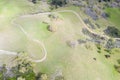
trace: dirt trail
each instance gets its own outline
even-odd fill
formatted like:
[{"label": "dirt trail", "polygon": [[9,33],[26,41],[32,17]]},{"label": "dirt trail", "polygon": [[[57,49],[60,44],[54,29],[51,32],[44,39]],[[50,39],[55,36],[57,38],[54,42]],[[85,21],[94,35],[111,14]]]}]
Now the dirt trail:
[{"label": "dirt trail", "polygon": [[[50,12],[39,13],[24,15],[18,17],[28,17],[35,16],[39,15],[37,16],[43,15],[47,15],[53,13],[67,12],[69,12],[75,14],[80,21],[82,22],[83,26],[83,28],[85,28],[92,33],[100,36],[105,38],[109,39],[110,37],[106,35],[102,35],[98,34],[97,33],[92,31],[84,22],[81,17],[81,14],[79,14],[76,12],[72,10],[64,10],[60,11]],[[23,28],[20,24],[15,23],[15,20],[17,19],[15,19],[10,22],[14,25],[15,25],[20,28],[20,29],[28,38],[34,42],[38,43],[41,49],[42,46],[42,53],[44,54],[43,58],[38,60],[34,60],[32,59],[33,62],[38,62],[36,63],[41,62],[42,62],[46,59],[47,55],[47,51],[45,47],[43,42],[39,40],[32,38],[33,37],[29,35]],[[12,52],[3,50],[0,50],[0,54],[4,54],[2,53],[13,55],[17,55],[17,53],[16,52]],[[120,38],[113,38],[119,40],[120,40]]]},{"label": "dirt trail", "polygon": [[15,52],[8,51],[4,50],[0,50],[0,54],[4,54],[11,55],[17,55],[17,53]]},{"label": "dirt trail", "polygon": [[20,27],[20,29],[28,38],[29,39],[34,42],[38,44],[41,49],[42,47],[42,53],[44,54],[43,58],[39,59],[40,60],[36,60],[30,59],[34,62],[38,62],[36,63],[41,62],[42,62],[46,59],[47,55],[47,51],[42,41],[35,39],[26,32],[21,25],[16,23],[15,20],[17,19],[15,19],[11,21],[12,24],[17,26],[19,29]]}]

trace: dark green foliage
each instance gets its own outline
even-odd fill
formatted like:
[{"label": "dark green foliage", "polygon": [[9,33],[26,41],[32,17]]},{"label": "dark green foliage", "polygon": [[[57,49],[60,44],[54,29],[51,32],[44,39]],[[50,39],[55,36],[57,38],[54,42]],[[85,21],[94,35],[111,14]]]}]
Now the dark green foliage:
[{"label": "dark green foliage", "polygon": [[37,80],[39,80],[41,77],[42,73],[39,72],[36,77]]},{"label": "dark green foliage", "polygon": [[47,75],[43,73],[41,73],[39,72],[36,77],[36,80],[48,80],[47,77]]},{"label": "dark green foliage", "polygon": [[51,5],[55,5],[55,7],[56,9],[59,5],[60,7],[66,4],[66,0],[49,0],[49,1]]},{"label": "dark green foliage", "polygon": [[101,51],[99,50],[96,52],[101,53]]},{"label": "dark green foliage", "polygon": [[54,79],[56,80],[64,80],[64,77],[63,76],[59,76]]},{"label": "dark green foliage", "polygon": [[113,48],[114,48],[114,43],[113,39],[109,39],[106,44],[105,47],[105,48],[109,50]]},{"label": "dark green foliage", "polygon": [[[2,70],[0,72],[0,80],[4,80],[2,79],[9,80],[15,80],[19,77],[25,78],[25,80],[37,80],[35,79],[36,77],[36,76],[33,70],[33,67],[31,66],[31,62],[29,62],[25,61],[27,62],[22,62],[22,64],[18,64],[14,67],[11,68],[12,73],[14,73],[14,76],[12,77],[7,76],[9,77],[7,77],[3,74],[5,74],[7,70],[5,65],[3,65]],[[24,72],[20,72],[21,68],[25,68],[25,71]],[[21,61],[22,61],[22,60],[21,59]]]},{"label": "dark green foliage", "polygon": [[105,56],[105,58],[110,58],[110,55],[107,54],[103,56]]},{"label": "dark green foliage", "polygon": [[106,2],[110,2],[112,0],[97,0],[100,2],[105,1]]},{"label": "dark green foliage", "polygon": [[101,53],[101,45],[100,44],[96,44],[97,50],[98,48],[97,52],[100,53]]},{"label": "dark green foliage", "polygon": [[33,0],[31,1],[35,4],[37,0]]},{"label": "dark green foliage", "polygon": [[98,50],[101,50],[101,46],[98,44],[96,44]]},{"label": "dark green foliage", "polygon": [[2,80],[6,79],[6,75],[5,74],[7,71],[6,65],[4,63],[1,68],[0,75],[0,80]]},{"label": "dark green foliage", "polygon": [[[14,67],[13,66],[12,71],[15,73],[13,74],[17,74],[15,76],[16,78],[21,77],[25,79],[26,80],[35,80],[36,76],[33,70],[33,66],[32,65],[33,63],[32,62],[28,60],[23,58],[24,59],[18,58],[17,62],[19,63]],[[24,67],[24,71],[23,69]]]},{"label": "dark green foliage", "polygon": [[104,30],[105,34],[115,38],[118,37],[116,38],[120,38],[120,29],[119,31],[116,27],[112,26],[108,26],[107,29]]},{"label": "dark green foliage", "polygon": [[110,54],[111,54],[111,50],[109,49],[104,49],[104,51],[105,51]]},{"label": "dark green foliage", "polygon": [[115,70],[120,73],[120,66],[116,65],[114,65]]},{"label": "dark green foliage", "polygon": [[2,74],[4,73],[0,72],[0,80],[2,80],[4,75]]},{"label": "dark green foliage", "polygon": [[[41,80],[41,75],[43,74],[37,75],[39,74],[35,74],[35,72],[33,70],[33,65],[34,63],[29,60],[28,61],[28,57],[27,59],[25,55],[19,55],[21,56],[17,56],[14,60],[15,63],[16,61],[16,65],[11,68],[10,68],[7,66],[4,64],[4,65],[0,67],[0,80],[17,80],[19,77],[19,79],[32,80]],[[10,74],[6,74],[8,71],[7,72],[8,69],[6,68],[9,68],[9,73]],[[40,76],[39,77],[39,78],[36,77]],[[13,74],[12,76],[10,75]],[[47,78],[47,75],[46,76]]]},{"label": "dark green foliage", "polygon": [[96,58],[94,58],[92,59],[96,61]]},{"label": "dark green foliage", "polygon": [[120,64],[120,59],[117,60],[118,64]]},{"label": "dark green foliage", "polygon": [[36,76],[34,72],[32,71],[28,71],[27,73],[23,74],[22,78],[23,77],[27,80],[37,80],[35,79],[36,77]]},{"label": "dark green foliage", "polygon": [[117,60],[118,65],[114,65],[115,70],[120,73],[120,59]]},{"label": "dark green foliage", "polygon": [[16,80],[16,78],[14,77],[10,78],[7,78],[7,80]]}]

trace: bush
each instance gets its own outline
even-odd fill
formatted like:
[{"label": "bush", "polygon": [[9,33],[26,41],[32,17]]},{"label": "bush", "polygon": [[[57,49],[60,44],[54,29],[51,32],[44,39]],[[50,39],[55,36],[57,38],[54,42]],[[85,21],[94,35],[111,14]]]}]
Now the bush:
[{"label": "bush", "polygon": [[111,54],[111,50],[107,49],[104,49],[104,51],[105,51],[110,54]]},{"label": "bush", "polygon": [[35,4],[37,1],[38,0],[33,0],[31,1]]},{"label": "bush", "polygon": [[101,51],[99,50],[96,52],[101,53]]},{"label": "bush", "polygon": [[120,59],[117,60],[118,64],[120,64]]},{"label": "bush", "polygon": [[120,66],[116,65],[114,65],[115,70],[120,73]]},{"label": "bush", "polygon": [[120,30],[118,29],[114,26],[108,26],[104,31],[105,34],[115,38],[118,37],[116,38],[120,38]]},{"label": "bush", "polygon": [[97,49],[100,50],[101,50],[101,45],[100,44],[96,44]]},{"label": "bush", "polygon": [[55,7],[56,9],[59,5],[61,7],[62,6],[66,4],[67,4],[66,0],[49,0],[49,2],[51,5],[55,5]]},{"label": "bush", "polygon": [[106,58],[110,58],[110,55],[105,55]]},{"label": "bush", "polygon": [[104,12],[100,15],[104,18],[109,18],[110,16],[110,14]]}]

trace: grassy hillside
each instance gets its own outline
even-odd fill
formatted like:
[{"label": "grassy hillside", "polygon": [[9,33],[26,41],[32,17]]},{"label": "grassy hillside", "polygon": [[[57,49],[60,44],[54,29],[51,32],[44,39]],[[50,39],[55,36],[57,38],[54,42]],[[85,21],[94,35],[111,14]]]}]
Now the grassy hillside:
[{"label": "grassy hillside", "polygon": [[[65,11],[65,10],[71,10],[75,11],[78,15],[78,17],[81,13],[83,19],[85,15],[84,14],[78,7],[73,6],[67,7],[63,7],[52,11],[57,13],[50,13],[58,17],[56,18],[51,18],[50,19],[49,14],[36,14],[32,15],[28,12],[34,11],[31,3],[25,0],[11,0],[13,1],[7,0],[0,0],[0,16],[4,16],[0,18],[0,49],[17,52],[22,51],[28,52],[29,56],[34,59],[37,59],[42,58],[43,54],[42,51],[42,47],[37,43],[32,40],[32,39],[36,39],[40,41],[44,44],[47,51],[47,56],[46,60],[40,63],[36,63],[35,71],[38,72],[42,72],[47,74],[50,76],[58,70],[60,70],[64,76],[65,80],[120,80],[120,73],[119,73],[115,70],[114,65],[117,64],[117,60],[120,59],[120,49],[116,48],[111,50],[111,56],[109,52],[105,51],[105,48],[101,46],[99,49],[101,51],[98,51],[98,48],[95,43],[91,41],[87,41],[83,44],[78,43],[78,40],[81,39],[83,40],[90,39],[90,37],[83,34],[82,29],[86,27],[83,24],[74,13]],[[119,9],[106,9],[107,12],[110,13],[111,18],[110,16],[109,20],[115,24],[120,30],[119,23],[119,17],[120,19],[119,13],[120,15]],[[49,25],[57,30],[53,32],[52,32],[48,30],[48,25]],[[20,26],[29,34],[30,38],[26,35],[25,34],[19,26]],[[23,13],[28,13],[23,16],[16,17],[16,15]],[[106,58],[105,55],[110,55],[110,58]],[[7,61],[2,58],[4,64]],[[55,12],[57,11],[63,11],[65,12]],[[16,25],[12,23],[16,23],[18,25]],[[74,44],[72,44],[68,43],[70,42]],[[36,9],[37,10],[40,8]]]},{"label": "grassy hillside", "polygon": [[[114,54],[108,59],[106,59],[104,55],[110,53],[107,53],[102,47],[101,54],[97,52],[97,48],[94,43],[90,42],[86,42],[88,43],[82,45],[78,44],[77,45],[75,48],[71,48],[71,47],[67,45],[67,41],[76,41],[79,39],[85,39],[86,37],[87,36],[83,35],[81,30],[82,30],[83,25],[76,16],[75,14],[68,12],[60,12],[58,13],[54,13],[54,15],[59,15],[60,17],[60,19],[56,20],[52,20],[47,16],[49,15],[37,15],[26,17],[22,17],[17,20],[18,24],[21,24],[24,29],[31,35],[35,38],[43,41],[46,47],[48,54],[47,58],[44,62],[40,63],[38,63],[35,69],[37,71],[41,71],[46,73],[50,75],[54,73],[57,70],[62,70],[63,73],[66,80],[76,80],[80,79],[85,80],[94,80],[98,79],[103,80],[119,80],[119,73],[115,71],[114,66],[115,63],[117,63],[116,60],[120,58],[114,57],[119,55],[120,55],[120,54],[115,54],[119,52],[114,51]],[[57,28],[56,32],[49,32],[46,26],[42,22],[44,21],[53,26],[57,27]],[[81,11],[77,8],[79,7],[68,7],[66,8],[62,8],[58,9],[58,11],[67,10],[65,9],[73,10],[79,12]],[[89,48],[86,48],[86,46],[89,46]],[[92,59],[95,58],[96,58],[96,60]],[[32,54],[35,55],[37,54]]]}]

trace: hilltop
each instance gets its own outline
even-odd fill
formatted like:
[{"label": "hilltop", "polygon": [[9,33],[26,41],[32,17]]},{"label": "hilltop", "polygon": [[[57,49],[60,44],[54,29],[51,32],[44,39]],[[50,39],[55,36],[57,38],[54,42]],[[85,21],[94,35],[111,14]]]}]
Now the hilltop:
[{"label": "hilltop", "polygon": [[0,36],[1,34],[0,41],[0,80],[4,79],[5,80],[119,80],[120,78],[120,27],[119,23],[120,13],[120,0],[11,0],[13,1],[7,0],[0,0]]}]

